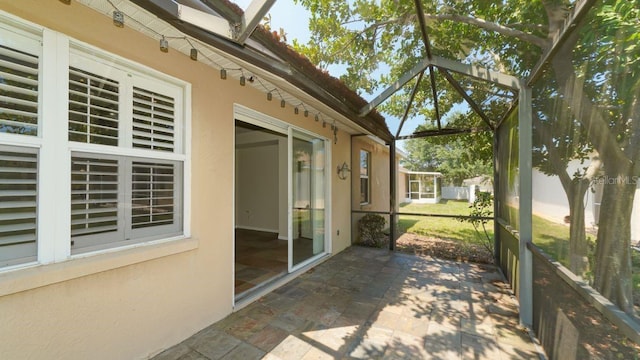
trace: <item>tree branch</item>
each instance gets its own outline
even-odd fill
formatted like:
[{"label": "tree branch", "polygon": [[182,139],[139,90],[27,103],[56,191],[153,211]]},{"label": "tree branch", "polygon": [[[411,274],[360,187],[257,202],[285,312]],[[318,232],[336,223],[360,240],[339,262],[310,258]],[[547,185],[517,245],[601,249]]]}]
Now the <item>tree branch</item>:
[{"label": "tree branch", "polygon": [[612,132],[604,115],[594,106],[592,102],[585,94],[583,85],[584,79],[580,79],[576,74],[572,61],[572,56],[573,46],[577,40],[577,33],[573,33],[571,37],[558,52],[551,62],[559,87],[558,89],[564,96],[563,100],[573,113],[574,117],[579,120],[588,133],[589,139],[604,160],[616,163],[629,162],[630,160],[618,145],[616,137]]},{"label": "tree branch", "polygon": [[540,38],[534,35],[525,32],[492,22],[477,18],[455,14],[426,14],[422,14],[426,19],[438,21],[449,20],[475,26],[482,29],[495,32],[506,36],[513,37],[526,42],[537,46],[543,50],[548,44],[548,40]]},{"label": "tree branch", "polygon": [[[400,17],[402,18],[394,18],[387,20],[374,23],[366,27],[359,31],[346,43],[342,47],[338,49],[334,52],[328,55],[329,58],[332,58],[348,49],[349,46],[359,37],[368,32],[372,30],[376,32],[379,28],[387,25],[397,23],[401,23],[404,19],[406,22],[406,18]],[[345,25],[351,22],[345,22],[340,25]]]},{"label": "tree branch", "polygon": [[543,123],[536,114],[533,114],[533,119],[535,128],[546,148],[548,155],[548,159],[554,172],[558,177],[567,195],[571,190],[571,185],[572,179],[566,171],[567,169],[567,162],[562,160],[561,157],[553,143],[553,134],[549,126]]},{"label": "tree branch", "polygon": [[[498,33],[502,35],[515,38],[536,46],[542,49],[548,46],[548,40],[513,28],[496,23],[473,17],[455,14],[431,14],[425,13],[423,18],[434,21],[440,21],[449,20],[474,26],[481,29]],[[389,19],[372,23],[358,32],[345,46],[345,48],[350,44],[358,37],[367,32],[372,30],[376,30],[387,25],[394,24],[407,24],[411,20],[415,21],[417,14],[410,14],[403,16]],[[331,55],[335,55],[344,50],[342,49]]]},{"label": "tree branch", "polygon": [[515,23],[512,23],[504,25],[510,28],[517,29],[517,28],[534,30],[545,31],[545,33],[548,29],[547,27],[541,24],[535,24]]}]

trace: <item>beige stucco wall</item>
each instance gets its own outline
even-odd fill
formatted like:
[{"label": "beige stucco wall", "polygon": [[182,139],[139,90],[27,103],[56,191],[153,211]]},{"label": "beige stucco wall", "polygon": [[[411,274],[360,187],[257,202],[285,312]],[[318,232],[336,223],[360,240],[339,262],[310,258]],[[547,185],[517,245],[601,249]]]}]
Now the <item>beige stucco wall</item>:
[{"label": "beige stucco wall", "polygon": [[[354,210],[373,211],[383,211],[388,213],[390,208],[390,186],[389,147],[366,136],[357,136],[352,138],[352,152],[351,152],[353,167],[351,182],[352,199],[351,205]],[[371,155],[370,176],[369,178],[371,190],[369,203],[365,204],[360,203],[360,171],[359,167],[361,150],[368,151]],[[354,214],[352,217],[352,228],[353,240],[357,242],[357,221],[365,214]],[[397,196],[396,204],[399,205],[401,199],[404,199],[404,185],[396,182]],[[398,169],[398,164],[401,156],[397,154],[396,161],[396,169]],[[389,215],[382,215],[386,219],[388,227]]]},{"label": "beige stucco wall", "polygon": [[[352,201],[353,209],[375,211],[389,211],[389,148],[373,140],[366,136],[358,136],[353,138],[353,149],[352,153],[353,159],[354,169],[352,180],[352,190],[354,195]],[[359,170],[360,153],[361,149],[370,152],[371,156],[370,174],[369,178],[371,190],[369,204],[360,205],[360,175]]]},{"label": "beige stucco wall", "polygon": [[[267,102],[264,95],[249,87],[241,87],[236,80],[220,80],[218,72],[173,50],[166,54],[159,51],[157,39],[148,38],[125,26],[122,30],[113,26],[111,19],[75,2],[68,6],[58,1],[28,0],[0,0],[0,9],[188,82],[192,84],[192,179],[191,183],[192,195],[191,217],[192,240],[183,243],[143,247],[11,272],[0,272],[0,347],[0,358],[5,359],[127,359],[146,358],[180,341],[231,312],[233,305],[233,217],[234,131],[233,104],[238,103],[330,138],[332,130],[294,113],[292,107],[281,109],[278,102]],[[350,156],[349,136],[340,131],[338,144],[332,147],[333,159],[330,169],[332,176],[332,245],[334,254],[350,245],[349,231],[350,223],[349,182],[338,180],[335,167]],[[61,126],[66,126],[64,119],[59,119]]]},{"label": "beige stucco wall", "polygon": [[408,173],[399,171],[398,174],[398,183],[397,181],[398,189],[398,203],[397,201],[398,206],[401,204],[406,202],[406,194],[408,190],[407,187],[407,179]]}]

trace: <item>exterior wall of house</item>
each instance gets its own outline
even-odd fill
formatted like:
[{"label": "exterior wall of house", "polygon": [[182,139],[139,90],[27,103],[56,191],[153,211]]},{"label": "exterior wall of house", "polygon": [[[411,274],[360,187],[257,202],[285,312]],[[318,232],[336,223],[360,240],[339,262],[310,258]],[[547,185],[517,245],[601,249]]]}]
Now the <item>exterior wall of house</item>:
[{"label": "exterior wall of house", "polygon": [[[352,209],[372,211],[388,211],[389,207],[389,148],[379,143],[366,136],[358,136],[352,138],[352,164],[353,164],[351,177],[352,189]],[[370,162],[369,176],[370,188],[370,198],[369,202],[365,204],[361,204],[360,197],[360,151],[362,150],[369,152],[371,157]]]},{"label": "exterior wall of house", "polygon": [[[26,0],[0,0],[0,10],[38,24],[191,84],[192,154],[191,182],[184,185],[191,188],[190,225],[192,238],[107,252],[53,264],[39,265],[7,272],[0,269],[0,354],[7,359],[136,359],[151,356],[231,313],[233,309],[234,149],[233,103],[237,103],[332,139],[331,129],[294,113],[290,105],[282,110],[277,102],[267,102],[264,95],[248,86],[242,87],[233,79],[221,80],[217,71],[172,49],[167,54],[159,51],[158,40],[147,37],[125,26],[121,29],[112,25],[112,19],[74,2],[67,6],[58,1]],[[327,233],[331,236],[333,253],[350,246],[350,187],[348,182],[339,180],[335,171],[337,165],[350,157],[350,137],[341,130],[338,143],[332,146],[331,182],[332,200],[332,227]],[[381,193],[376,195],[376,203],[384,201]],[[61,127],[66,127],[66,119],[58,119]]]},{"label": "exterior wall of house", "polygon": [[410,202],[410,199],[407,199],[406,195],[408,191],[407,185],[408,181],[408,174],[405,169],[405,171],[403,171],[402,170],[398,172],[398,205]]},{"label": "exterior wall of house", "polygon": [[[380,142],[374,140],[367,136],[356,136],[352,138],[352,145],[351,156],[352,162],[351,183],[351,205],[353,210],[372,211],[383,211],[388,214],[390,204],[389,183],[390,176],[389,159],[389,148]],[[360,189],[360,155],[361,149],[369,152],[371,157],[370,162],[370,172],[369,176],[370,188],[370,201],[365,204],[361,204]],[[403,173],[397,171],[397,195],[396,204],[398,205],[403,202],[406,190],[404,183]],[[358,220],[366,214],[352,214],[352,233],[354,243],[358,241],[357,228]],[[396,161],[397,168],[399,168],[400,155],[398,153]],[[389,215],[382,215],[386,219],[388,227]]]},{"label": "exterior wall of house", "polygon": [[[557,176],[549,176],[534,168],[532,172],[532,204],[533,214],[553,222],[561,224],[565,223],[564,218],[569,215],[569,204],[567,198],[560,181]],[[596,214],[597,205],[598,187],[594,186],[586,192],[584,201],[585,207],[585,225],[594,232],[597,225]],[[631,240],[635,242],[640,241],[640,183],[638,183],[633,208],[631,226]],[[581,166],[578,161],[570,162],[568,173],[572,174]],[[602,179],[596,181],[596,186],[599,181],[601,182],[606,180]]]}]

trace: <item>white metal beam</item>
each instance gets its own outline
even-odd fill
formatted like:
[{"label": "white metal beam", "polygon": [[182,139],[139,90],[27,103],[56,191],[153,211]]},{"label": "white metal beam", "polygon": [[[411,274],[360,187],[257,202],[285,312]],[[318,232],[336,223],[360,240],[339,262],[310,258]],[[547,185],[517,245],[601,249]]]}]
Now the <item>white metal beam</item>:
[{"label": "white metal beam", "polygon": [[[519,253],[519,274],[518,299],[520,306],[520,322],[529,327],[533,325],[533,284],[532,253],[526,245],[532,242],[532,92],[531,88],[524,86],[519,91],[518,121],[519,173]],[[500,139],[497,141],[505,141],[508,139]]]},{"label": "white metal beam", "polygon": [[223,37],[233,40],[232,33],[232,28],[227,20],[212,14],[207,13],[181,4],[177,4],[177,17],[181,20]]},{"label": "white metal beam", "polygon": [[243,44],[255,29],[266,14],[275,2],[277,0],[253,0],[247,8],[242,18],[242,22],[240,32],[236,35],[234,40],[241,44]]},{"label": "white metal beam", "polygon": [[462,74],[479,80],[496,84],[517,90],[521,88],[522,82],[519,78],[509,75],[493,71],[483,67],[472,65],[464,64],[457,61],[435,56],[430,59],[425,58],[404,74],[395,82],[392,84],[369,103],[361,109],[359,116],[365,116],[396,92],[412,79],[431,65],[447,70]]},{"label": "white metal beam", "polygon": [[365,116],[392,95],[403,87],[407,83],[413,78],[424,71],[432,62],[426,57],[422,60],[411,69],[400,77],[397,81],[392,84],[380,94],[369,103],[362,108],[359,115],[362,117]]},{"label": "white metal beam", "polygon": [[483,67],[465,64],[452,60],[436,56],[433,56],[432,60],[431,60],[434,66],[456,72],[480,80],[500,85],[517,90],[521,88],[522,83],[519,78],[509,75],[493,71]]}]

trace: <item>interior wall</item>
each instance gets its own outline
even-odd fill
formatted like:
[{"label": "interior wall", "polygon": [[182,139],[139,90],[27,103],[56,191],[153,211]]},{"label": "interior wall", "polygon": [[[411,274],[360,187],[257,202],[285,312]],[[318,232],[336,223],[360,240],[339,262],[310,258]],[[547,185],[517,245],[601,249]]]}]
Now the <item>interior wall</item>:
[{"label": "interior wall", "polygon": [[236,227],[254,230],[278,233],[279,229],[279,172],[279,153],[278,142],[265,144],[250,145],[246,147],[236,148],[236,165],[237,169],[236,186]]},{"label": "interior wall", "polygon": [[[191,188],[192,198],[190,207],[192,243],[196,244],[177,253],[162,253],[163,249],[181,244],[186,240],[111,252],[9,272],[0,271],[0,352],[3,358],[52,359],[136,359],[149,357],[181,341],[232,312],[233,304],[234,154],[234,103],[241,104],[333,140],[332,129],[295,113],[290,105],[280,109],[279,103],[266,101],[264,94],[249,86],[241,87],[236,79],[221,80],[218,71],[200,62],[195,62],[173,48],[167,53],[159,52],[158,39],[145,36],[127,26],[120,28],[113,26],[111,17],[96,12],[74,1],[68,6],[59,1],[25,0],[0,0],[0,9],[32,22],[66,34],[91,45],[187,82],[191,84],[192,149],[190,181],[184,185]],[[348,181],[339,180],[335,170],[337,165],[349,159],[350,136],[340,129],[337,144],[331,145],[332,161],[330,166],[332,207],[331,228],[327,230],[334,254],[350,245],[350,189]],[[49,119],[64,127],[67,119]],[[170,44],[183,40],[170,38]],[[149,258],[149,253],[160,254]]]}]

